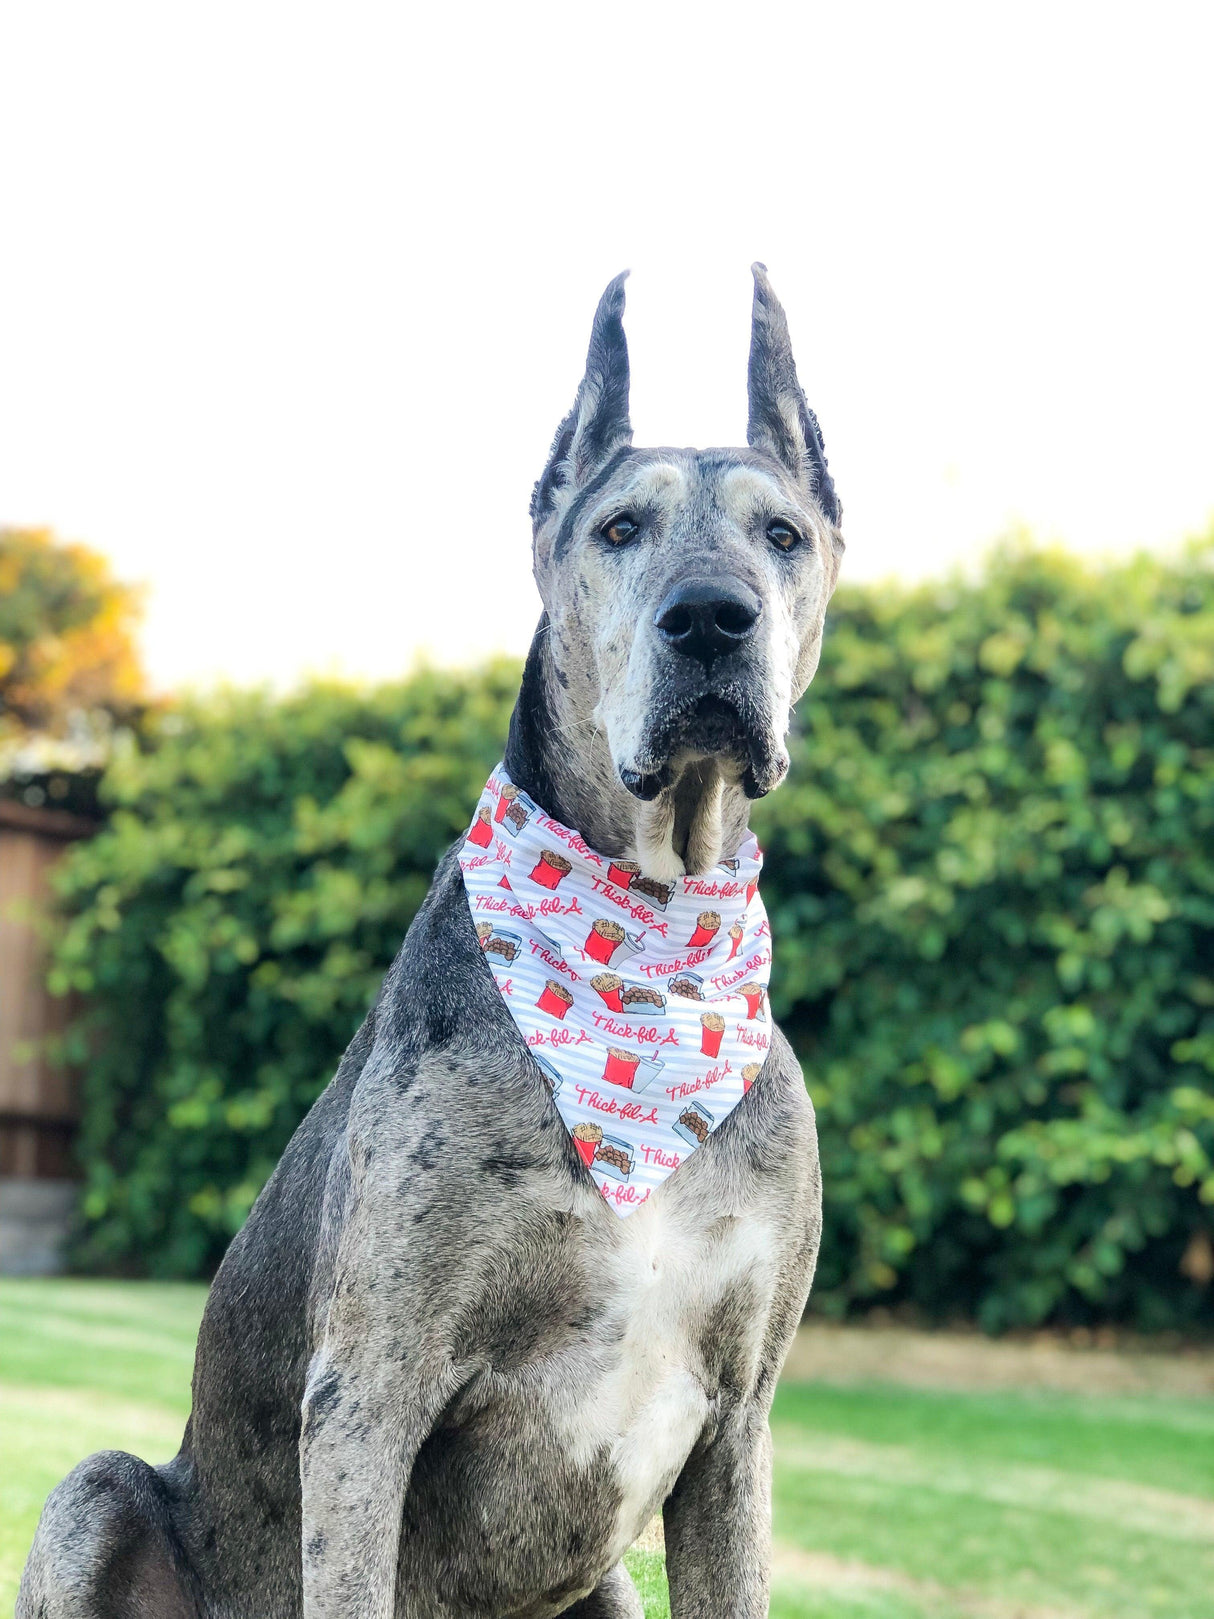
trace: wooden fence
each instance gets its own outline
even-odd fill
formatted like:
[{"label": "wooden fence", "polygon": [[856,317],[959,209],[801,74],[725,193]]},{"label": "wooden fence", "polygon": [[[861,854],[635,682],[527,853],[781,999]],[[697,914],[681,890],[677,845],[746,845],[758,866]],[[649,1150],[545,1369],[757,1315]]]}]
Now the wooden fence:
[{"label": "wooden fence", "polygon": [[33,808],[0,799],[0,1228],[0,1270],[35,1270],[55,1268],[54,1251],[72,1203],[70,1183],[74,1173],[70,1149],[77,1118],[76,1076],[48,1059],[46,1039],[60,1032],[73,1012],[69,1001],[51,996],[45,986],[45,949],[40,923],[50,892],[50,872],[70,841],[92,833],[92,823],[62,811]]}]

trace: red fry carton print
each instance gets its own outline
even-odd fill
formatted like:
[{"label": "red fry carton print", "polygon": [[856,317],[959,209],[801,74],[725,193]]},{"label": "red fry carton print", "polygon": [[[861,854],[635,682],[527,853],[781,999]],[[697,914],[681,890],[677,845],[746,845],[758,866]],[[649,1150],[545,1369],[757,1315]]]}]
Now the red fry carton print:
[{"label": "red fry carton print", "polygon": [[761,1020],[765,1018],[764,1006],[765,996],[765,990],[763,985],[753,981],[749,981],[738,986],[736,993],[745,998],[747,1005],[747,1017]]},{"label": "red fry carton print", "polygon": [[500,789],[495,807],[493,816],[494,822],[499,824],[503,822],[508,809],[518,794],[518,789],[511,784],[507,784]]},{"label": "red fry carton print", "polygon": [[547,889],[555,890],[572,869],[572,863],[561,853],[544,848],[530,875],[531,879]]},{"label": "red fry carton print", "polygon": [[703,911],[698,914],[696,928],[687,942],[689,947],[705,947],[711,944],[720,928],[722,919],[717,911]]},{"label": "red fry carton print", "polygon": [[700,1017],[702,1028],[701,1050],[704,1055],[715,1058],[719,1055],[726,1021],[721,1014],[714,1012],[705,1012]]},{"label": "red fry carton print", "polygon": [[761,1063],[748,1063],[741,1070],[743,1085],[743,1094],[747,1093],[757,1079],[762,1067]]},{"label": "red fry carton print", "polygon": [[488,806],[482,806],[478,809],[477,814],[467,835],[467,841],[481,848],[487,848],[491,846],[493,833],[490,817],[490,811]]},{"label": "red fry carton print", "polygon": [[605,918],[599,918],[593,922],[583,948],[587,956],[604,965],[609,965],[617,956],[628,956],[638,953],[642,947],[639,937],[628,934],[622,924]]},{"label": "red fry carton print", "polygon": [[531,815],[537,810],[534,802],[516,786],[507,782],[501,789],[494,815],[494,821],[502,826],[513,837],[517,837],[519,832],[527,825]]},{"label": "red fry carton print", "polygon": [[618,1013],[623,1011],[622,991],[623,987],[623,979],[617,974],[606,972],[595,975],[591,980],[591,985],[611,1011]]},{"label": "red fry carton print", "polygon": [[727,960],[733,960],[738,953],[744,936],[744,930],[740,923],[735,922],[729,929],[729,935],[731,946]]},{"label": "red fry carton print", "polygon": [[573,1127],[571,1134],[576,1150],[587,1168],[592,1166],[597,1149],[603,1139],[603,1131],[601,1126],[593,1122],[581,1122]]},{"label": "red fry carton print", "polygon": [[627,1088],[632,1089],[641,1058],[639,1053],[630,1052],[621,1048],[608,1048],[603,1077],[604,1081]]},{"label": "red fry carton print", "polygon": [[634,1149],[629,1142],[619,1137],[605,1134],[601,1126],[593,1122],[580,1122],[572,1129],[571,1136],[578,1154],[587,1168],[605,1173],[614,1179],[625,1181],[631,1176],[635,1163]]},{"label": "red fry carton print", "polygon": [[573,1003],[573,996],[570,990],[558,980],[548,979],[536,1003],[537,1007],[541,1010],[563,1020]]},{"label": "red fry carton print", "polygon": [[628,1051],[623,1048],[608,1048],[603,1077],[605,1081],[638,1092],[646,1090],[661,1073],[665,1065],[662,1059]]},{"label": "red fry carton print", "polygon": [[610,882],[624,889],[628,889],[635,878],[640,876],[641,868],[636,862],[620,859],[612,859],[609,863],[607,876]]}]

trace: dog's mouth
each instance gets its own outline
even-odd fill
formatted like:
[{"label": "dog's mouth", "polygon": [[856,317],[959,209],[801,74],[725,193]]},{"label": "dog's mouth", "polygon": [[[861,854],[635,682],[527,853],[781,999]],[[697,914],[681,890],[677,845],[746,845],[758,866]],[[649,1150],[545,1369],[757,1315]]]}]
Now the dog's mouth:
[{"label": "dog's mouth", "polygon": [[735,705],[718,694],[708,694],[698,699],[688,711],[676,718],[670,740],[674,747],[683,747],[711,757],[732,758],[742,761],[749,757],[749,744],[741,713]]},{"label": "dog's mouth", "polygon": [[743,688],[700,694],[669,705],[653,722],[643,760],[636,766],[619,769],[622,783],[636,798],[649,802],[674,785],[682,770],[690,764],[712,759],[735,774],[748,798],[760,798],[777,786],[787,768],[787,756],[760,719]]}]

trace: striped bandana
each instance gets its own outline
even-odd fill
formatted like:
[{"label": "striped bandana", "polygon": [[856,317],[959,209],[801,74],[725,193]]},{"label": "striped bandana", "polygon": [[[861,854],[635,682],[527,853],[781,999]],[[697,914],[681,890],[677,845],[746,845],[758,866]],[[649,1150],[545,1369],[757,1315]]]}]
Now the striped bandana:
[{"label": "striped bandana", "polygon": [[512,782],[500,764],[490,777],[459,856],[468,901],[483,952],[505,1004],[551,1088],[556,1107],[605,1199],[622,1218],[630,1214],[719,1126],[757,1077],[771,1040],[767,992],[771,960],[770,928],[758,889],[762,858],[750,833],[736,856],[703,875],[661,882],[646,877],[637,862],[596,855],[578,834],[551,818]]}]

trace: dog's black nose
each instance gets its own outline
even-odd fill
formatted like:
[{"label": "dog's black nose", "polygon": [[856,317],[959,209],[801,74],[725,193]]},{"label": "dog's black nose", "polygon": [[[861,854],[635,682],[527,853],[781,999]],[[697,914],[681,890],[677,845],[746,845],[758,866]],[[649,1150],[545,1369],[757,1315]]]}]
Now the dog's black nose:
[{"label": "dog's black nose", "polygon": [[673,649],[709,665],[718,657],[739,649],[749,636],[762,611],[761,599],[747,586],[736,580],[696,578],[680,582],[668,593],[655,614],[655,625],[660,635]]}]

